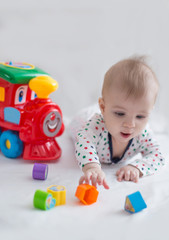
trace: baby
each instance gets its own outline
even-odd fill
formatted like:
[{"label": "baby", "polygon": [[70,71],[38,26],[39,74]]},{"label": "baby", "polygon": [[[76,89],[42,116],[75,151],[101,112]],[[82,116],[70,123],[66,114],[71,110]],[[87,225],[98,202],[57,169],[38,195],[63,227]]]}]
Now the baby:
[{"label": "baby", "polygon": [[141,57],[134,58],[123,60],[114,65],[106,72],[102,89],[102,97],[99,98],[99,106],[102,114],[96,113],[79,129],[77,129],[76,142],[75,141],[76,157],[78,162],[84,174],[79,181],[79,185],[86,181],[87,185],[91,181],[92,185],[97,186],[97,184],[102,185],[107,189],[109,188],[105,175],[101,167],[101,163],[112,163],[116,164],[120,161],[126,161],[126,159],[130,158],[139,153],[142,153],[142,159],[133,160],[130,164],[121,168],[116,172],[117,180],[120,181],[124,180],[129,181],[138,182],[139,177],[150,175],[159,170],[164,164],[164,159],[160,151],[158,143],[154,139],[150,130],[147,126],[147,123],[151,112],[154,106],[158,91],[159,85],[157,78],[152,70]]}]

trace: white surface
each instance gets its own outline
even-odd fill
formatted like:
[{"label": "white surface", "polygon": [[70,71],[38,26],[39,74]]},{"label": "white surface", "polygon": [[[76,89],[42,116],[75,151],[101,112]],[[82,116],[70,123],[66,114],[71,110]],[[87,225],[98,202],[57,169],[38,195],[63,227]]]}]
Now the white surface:
[{"label": "white surface", "polygon": [[[98,200],[95,204],[88,206],[82,205],[74,195],[78,184],[78,180],[81,175],[80,171],[74,160],[74,148],[71,140],[66,133],[58,139],[63,150],[63,154],[59,162],[55,163],[49,163],[49,171],[47,181],[32,180],[32,175],[33,163],[19,159],[7,159],[0,154],[0,239],[9,240],[21,240],[19,239],[30,240],[39,239],[44,240],[49,238],[66,240],[69,239],[90,240],[94,239],[98,240],[114,238],[114,239],[141,240],[159,239],[168,240],[169,238],[168,226],[169,206],[169,165],[167,164],[159,174],[141,179],[138,184],[130,182],[122,182],[120,183],[116,181],[115,172],[122,165],[110,166],[103,166],[110,186],[110,190],[104,190],[102,186],[98,188],[99,192]],[[48,211],[37,210],[33,206],[33,197],[36,190],[39,189],[46,191],[47,187],[54,184],[64,185],[67,190],[67,196],[66,205],[56,207]],[[125,196],[139,190],[147,204],[148,208],[140,212],[132,215],[124,211]],[[169,156],[168,143],[169,137],[159,134],[158,139],[162,145],[162,149],[168,162]]]}]

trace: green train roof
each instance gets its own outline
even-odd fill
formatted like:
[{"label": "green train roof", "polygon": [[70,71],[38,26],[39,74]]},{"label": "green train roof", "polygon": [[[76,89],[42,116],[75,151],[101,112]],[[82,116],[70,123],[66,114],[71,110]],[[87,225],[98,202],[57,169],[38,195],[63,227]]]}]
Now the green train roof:
[{"label": "green train roof", "polygon": [[11,83],[16,84],[28,84],[31,79],[41,75],[45,75],[49,76],[49,74],[48,74],[42,70],[30,64],[26,63],[19,63],[11,62],[8,62],[4,63],[0,63],[0,78],[1,78]]}]

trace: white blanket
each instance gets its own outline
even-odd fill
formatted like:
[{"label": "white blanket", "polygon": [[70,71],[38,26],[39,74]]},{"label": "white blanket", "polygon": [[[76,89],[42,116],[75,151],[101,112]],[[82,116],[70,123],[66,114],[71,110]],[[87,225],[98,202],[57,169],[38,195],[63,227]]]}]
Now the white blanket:
[{"label": "white blanket", "polygon": [[[5,158],[0,152],[0,240],[27,240],[36,239],[40,240],[49,239],[57,239],[64,240],[74,239],[83,240],[116,239],[143,240],[169,239],[168,221],[169,217],[169,167],[168,163],[169,157],[169,136],[165,135],[158,135],[157,137],[161,144],[162,151],[166,157],[166,165],[161,172],[151,176],[140,179],[138,184],[131,182],[118,182],[115,176],[115,172],[122,165],[103,166],[108,182],[110,186],[110,190],[106,190],[102,187],[98,187],[99,194],[97,202],[88,206],[81,204],[75,196],[75,192],[78,185],[78,180],[81,175],[81,171],[76,164],[75,160],[73,144],[66,131],[63,135],[57,139],[63,151],[62,156],[58,162],[52,163],[48,163],[49,169],[48,178],[44,181],[36,180],[32,179],[33,162],[20,159],[11,159]],[[35,191],[39,189],[46,191],[47,187],[54,184],[65,186],[67,190],[66,205],[56,207],[47,211],[40,210],[33,208],[33,199]],[[124,209],[125,199],[127,195],[136,191],[140,191],[148,207],[141,212],[133,214],[127,213]]]}]

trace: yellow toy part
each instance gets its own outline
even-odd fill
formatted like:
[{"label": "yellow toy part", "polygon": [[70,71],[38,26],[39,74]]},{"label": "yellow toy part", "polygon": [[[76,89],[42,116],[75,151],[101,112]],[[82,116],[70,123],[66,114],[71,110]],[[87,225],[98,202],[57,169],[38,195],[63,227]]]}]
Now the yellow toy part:
[{"label": "yellow toy part", "polygon": [[5,101],[5,88],[4,87],[0,87],[0,101],[3,102]]},{"label": "yellow toy part", "polygon": [[8,140],[6,140],[6,145],[7,149],[10,149],[11,147],[11,142]]},{"label": "yellow toy part", "polygon": [[125,209],[130,211],[134,213],[135,211],[129,199],[130,198],[126,198],[125,207]]},{"label": "yellow toy part", "polygon": [[55,206],[62,205],[64,205],[66,202],[66,190],[64,186],[56,185],[51,185],[51,186],[47,188],[47,192],[52,194],[53,198],[57,199],[56,200],[56,202]]},{"label": "yellow toy part", "polygon": [[29,85],[30,89],[34,91],[37,95],[37,97],[42,99],[47,98],[48,98],[50,93],[54,92],[58,88],[58,84],[56,80],[55,80],[49,76],[42,76],[44,75],[40,76],[34,78],[29,81]]}]

